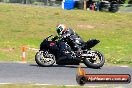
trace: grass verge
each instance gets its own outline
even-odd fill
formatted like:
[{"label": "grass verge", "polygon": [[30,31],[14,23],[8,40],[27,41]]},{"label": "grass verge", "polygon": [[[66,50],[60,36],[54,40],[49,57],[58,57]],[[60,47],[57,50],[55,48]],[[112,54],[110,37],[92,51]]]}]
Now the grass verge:
[{"label": "grass verge", "polygon": [[[114,88],[115,88],[115,86],[113,85],[109,86],[105,85],[99,86],[63,86],[49,85],[39,85],[25,84],[8,84],[4,85],[0,85],[0,88],[111,88],[109,87]],[[120,86],[116,86],[116,87],[117,88],[123,88],[121,85]],[[131,88],[131,86],[127,87],[129,86],[125,86],[128,88]]]}]

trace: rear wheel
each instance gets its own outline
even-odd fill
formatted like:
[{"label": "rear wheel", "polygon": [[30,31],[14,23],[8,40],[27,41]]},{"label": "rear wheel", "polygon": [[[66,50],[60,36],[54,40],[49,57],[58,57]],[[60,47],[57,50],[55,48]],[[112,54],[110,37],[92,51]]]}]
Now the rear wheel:
[{"label": "rear wheel", "polygon": [[[46,66],[44,67],[51,66],[55,63],[55,56],[54,55],[49,53],[46,51],[40,51],[36,53],[35,58],[36,63],[40,66]],[[45,55],[45,53],[46,53],[46,54]]]},{"label": "rear wheel", "polygon": [[88,51],[88,53],[87,53],[89,57],[85,58],[84,60],[84,64],[88,67],[95,68],[99,68],[103,66],[105,62],[105,58],[104,58],[103,54],[102,54],[98,51]]}]

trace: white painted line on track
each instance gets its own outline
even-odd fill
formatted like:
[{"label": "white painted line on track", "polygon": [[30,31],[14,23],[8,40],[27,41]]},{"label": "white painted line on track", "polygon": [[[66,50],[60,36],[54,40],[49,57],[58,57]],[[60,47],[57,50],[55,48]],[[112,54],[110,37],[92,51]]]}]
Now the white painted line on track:
[{"label": "white painted line on track", "polygon": [[36,84],[31,84],[34,85],[54,85],[52,84],[44,84],[34,83]]},{"label": "white painted line on track", "polygon": [[12,84],[14,83],[0,83],[0,85],[3,85]]},{"label": "white painted line on track", "polygon": [[[50,84],[41,84],[37,83],[35,84],[30,84],[33,85],[38,85],[42,86],[40,85],[45,86],[53,86],[51,85],[58,86],[66,86],[69,87],[67,86],[71,87],[69,86],[73,87],[77,87],[81,85],[76,84],[78,85],[62,85]],[[84,87],[96,88],[97,87],[103,87],[101,86],[88,86],[90,85],[86,86],[88,85],[84,85]]]},{"label": "white painted line on track", "polygon": [[119,66],[122,67],[130,67],[128,66]]}]

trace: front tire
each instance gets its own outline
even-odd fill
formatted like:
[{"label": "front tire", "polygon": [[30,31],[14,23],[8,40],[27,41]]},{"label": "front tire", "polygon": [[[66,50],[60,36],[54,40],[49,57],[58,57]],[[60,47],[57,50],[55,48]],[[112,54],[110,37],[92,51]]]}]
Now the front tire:
[{"label": "front tire", "polygon": [[[84,60],[84,64],[88,67],[94,68],[97,69],[103,66],[105,62],[105,58],[104,58],[103,54],[98,51],[90,51],[91,53],[91,55],[94,55],[90,58],[85,58]],[[97,58],[99,61],[100,62],[96,62]]]},{"label": "front tire", "polygon": [[35,58],[36,63],[40,66],[47,67],[52,66],[55,62],[55,56],[54,55],[49,53],[46,51],[47,53],[47,55],[44,54],[45,51],[40,51],[36,53]]}]

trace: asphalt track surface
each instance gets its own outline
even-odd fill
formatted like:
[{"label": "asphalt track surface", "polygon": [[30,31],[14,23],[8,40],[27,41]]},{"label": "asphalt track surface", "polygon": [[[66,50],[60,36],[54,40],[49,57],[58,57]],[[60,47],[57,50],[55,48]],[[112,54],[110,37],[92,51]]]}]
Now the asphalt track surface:
[{"label": "asphalt track surface", "polygon": [[[23,84],[27,83],[36,84],[45,84],[62,85],[78,85],[76,81],[76,77],[77,71],[78,66],[61,66],[55,65],[52,67],[40,67],[36,64],[24,63],[18,63],[4,62],[0,62],[0,82],[1,84],[6,83],[16,83]],[[128,74],[132,75],[132,69],[131,67],[127,67],[111,66],[105,66],[100,69],[96,69],[88,68],[84,66],[83,68],[84,68],[87,74]],[[127,86],[132,86],[132,83],[128,83],[130,84],[116,84],[118,87],[118,85]],[[95,84],[89,84],[87,85],[96,86],[96,84]],[[102,84],[105,85],[107,84]]]}]

